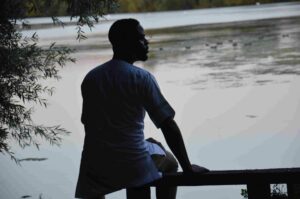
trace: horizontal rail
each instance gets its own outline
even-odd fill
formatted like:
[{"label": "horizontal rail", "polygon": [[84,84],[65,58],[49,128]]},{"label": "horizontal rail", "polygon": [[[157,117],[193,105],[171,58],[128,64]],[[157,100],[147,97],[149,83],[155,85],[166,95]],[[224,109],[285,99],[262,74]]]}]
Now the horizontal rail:
[{"label": "horizontal rail", "polygon": [[266,169],[244,170],[232,170],[216,171],[212,171],[203,174],[199,173],[187,174],[182,172],[166,174],[161,179],[147,185],[148,186],[168,186],[172,185],[181,186],[194,186],[217,185],[239,185],[257,183],[257,182],[266,184],[293,183],[300,184],[300,168],[282,168],[278,169]]},{"label": "horizontal rail", "polygon": [[195,186],[218,185],[247,185],[248,195],[248,199],[271,199],[271,195],[270,184],[287,184],[288,198],[291,199],[300,199],[300,168],[280,168],[276,169],[266,169],[244,170],[232,170],[216,171],[212,171],[205,173],[195,173],[189,174],[181,172],[165,174],[162,178],[156,181],[143,186],[137,189],[127,188],[127,199],[138,199],[136,198],[150,199],[151,197],[150,187],[165,186]]}]

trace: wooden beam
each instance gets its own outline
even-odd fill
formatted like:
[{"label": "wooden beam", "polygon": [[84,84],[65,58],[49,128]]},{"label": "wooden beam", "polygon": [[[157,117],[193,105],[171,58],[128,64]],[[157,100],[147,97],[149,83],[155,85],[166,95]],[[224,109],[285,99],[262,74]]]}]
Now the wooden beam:
[{"label": "wooden beam", "polygon": [[137,188],[128,188],[126,189],[126,193],[127,199],[151,199],[151,192],[150,187],[141,187]]},{"label": "wooden beam", "polygon": [[258,182],[262,184],[277,184],[282,183],[287,184],[289,183],[300,184],[300,168],[285,168],[281,169],[270,169],[248,170],[233,170],[215,171],[211,171],[207,173],[201,174],[193,173],[195,174],[186,174],[181,172],[169,174],[167,174],[161,179],[145,186],[162,186],[160,185],[169,186],[194,186],[217,185],[231,185],[254,184]]},{"label": "wooden beam", "polygon": [[259,183],[248,184],[247,187],[248,199],[271,199],[271,197],[270,184],[262,184],[258,182]]},{"label": "wooden beam", "polygon": [[291,184],[287,184],[288,198],[291,199],[299,199],[300,197],[300,184],[295,184],[289,183]]}]

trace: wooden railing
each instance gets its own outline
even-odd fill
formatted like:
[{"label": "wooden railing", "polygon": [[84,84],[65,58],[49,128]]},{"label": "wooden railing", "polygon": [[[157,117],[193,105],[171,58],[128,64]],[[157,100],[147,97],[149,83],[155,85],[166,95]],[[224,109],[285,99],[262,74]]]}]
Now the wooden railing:
[{"label": "wooden railing", "polygon": [[235,170],[213,171],[203,174],[187,174],[180,172],[166,175],[161,179],[157,181],[152,183],[133,191],[130,189],[127,190],[127,199],[150,199],[150,187],[163,186],[185,186],[228,185],[247,185],[248,199],[270,199],[271,195],[270,184],[287,184],[288,199],[300,199],[300,192],[299,188],[300,180],[300,168],[281,168],[279,169],[268,169],[246,170]]}]

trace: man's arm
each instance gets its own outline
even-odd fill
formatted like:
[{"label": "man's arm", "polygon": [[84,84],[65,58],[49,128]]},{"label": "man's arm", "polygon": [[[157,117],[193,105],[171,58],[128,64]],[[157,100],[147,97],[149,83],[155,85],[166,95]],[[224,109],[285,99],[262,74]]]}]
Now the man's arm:
[{"label": "man's arm", "polygon": [[163,133],[167,143],[173,153],[176,157],[180,164],[184,172],[208,172],[209,170],[203,167],[197,165],[193,165],[190,163],[184,143],[180,130],[177,125],[175,121],[171,118],[169,118],[163,122],[161,126],[161,129]]}]

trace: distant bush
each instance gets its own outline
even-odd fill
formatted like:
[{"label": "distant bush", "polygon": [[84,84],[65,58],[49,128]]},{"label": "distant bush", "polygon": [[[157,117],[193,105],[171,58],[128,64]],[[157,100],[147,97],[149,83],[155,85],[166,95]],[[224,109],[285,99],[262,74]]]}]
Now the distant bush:
[{"label": "distant bush", "polygon": [[[285,186],[281,184],[274,184],[273,186],[272,184],[271,193],[271,199],[288,199],[288,196],[284,189],[285,189]],[[248,199],[248,194],[247,189],[241,189],[241,195],[242,195],[244,199]]]},{"label": "distant bush", "polygon": [[[258,2],[262,4],[263,3],[287,2],[290,1],[300,1],[300,0],[115,0],[118,4],[118,9],[113,9],[113,12],[125,13],[130,12],[143,12],[158,11],[177,10],[190,9],[203,8],[222,7],[227,6],[250,5],[254,5]],[[27,11],[27,16],[33,17],[40,16],[67,16],[71,15],[69,5],[66,1],[54,0],[51,1],[47,0],[42,0],[36,1],[30,0],[32,1],[28,1],[27,6],[38,8],[36,9],[32,9]],[[103,3],[108,2],[107,0],[102,0]],[[51,6],[48,6],[49,2],[51,2]],[[31,4],[35,4],[34,6]]]},{"label": "distant bush", "polygon": [[263,3],[288,2],[290,0],[120,0],[119,3],[120,5],[118,10],[115,11],[120,12],[141,12],[156,11],[177,10],[203,8],[222,7],[227,6],[250,5],[254,5],[258,2]]}]

